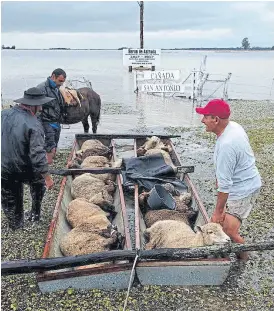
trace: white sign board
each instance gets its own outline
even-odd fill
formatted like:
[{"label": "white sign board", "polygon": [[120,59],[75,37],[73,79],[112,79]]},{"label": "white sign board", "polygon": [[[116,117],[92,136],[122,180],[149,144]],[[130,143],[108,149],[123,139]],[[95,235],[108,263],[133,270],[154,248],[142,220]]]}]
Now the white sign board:
[{"label": "white sign board", "polygon": [[179,80],[180,78],[180,70],[163,70],[161,71],[148,71],[144,72],[144,76],[143,79],[146,80]]},{"label": "white sign board", "polygon": [[160,65],[161,51],[161,49],[123,49],[123,65],[126,66],[139,66],[143,65],[158,66]]},{"label": "white sign board", "polygon": [[178,92],[183,93],[184,91],[184,85],[178,84],[141,84],[140,87],[141,87],[141,91],[145,92],[162,93],[169,93]]}]

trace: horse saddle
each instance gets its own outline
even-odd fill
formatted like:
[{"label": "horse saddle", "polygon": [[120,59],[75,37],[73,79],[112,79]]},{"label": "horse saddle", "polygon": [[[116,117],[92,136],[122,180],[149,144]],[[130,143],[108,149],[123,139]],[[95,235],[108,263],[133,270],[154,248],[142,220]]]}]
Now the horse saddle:
[{"label": "horse saddle", "polygon": [[72,89],[68,87],[60,87],[60,89],[59,89],[63,97],[66,104],[72,106],[78,106],[78,104],[81,108],[81,101],[85,100],[84,99],[84,96],[78,91],[74,89]]}]

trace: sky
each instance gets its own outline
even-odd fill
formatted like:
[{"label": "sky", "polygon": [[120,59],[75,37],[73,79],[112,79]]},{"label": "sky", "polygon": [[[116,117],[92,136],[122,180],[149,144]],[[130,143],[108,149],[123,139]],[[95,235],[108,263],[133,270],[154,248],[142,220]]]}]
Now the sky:
[{"label": "sky", "polygon": [[[130,47],[139,48],[139,6],[137,1],[73,1],[69,2],[63,1],[56,2],[50,1],[1,1],[1,45],[14,45],[18,48],[81,48],[85,49]],[[253,2],[224,1],[210,2],[204,1],[200,2],[192,1],[144,1],[144,48],[151,48],[230,47],[239,47],[243,38],[248,37],[251,46],[263,46],[267,47],[274,46],[274,2],[257,1]]]}]

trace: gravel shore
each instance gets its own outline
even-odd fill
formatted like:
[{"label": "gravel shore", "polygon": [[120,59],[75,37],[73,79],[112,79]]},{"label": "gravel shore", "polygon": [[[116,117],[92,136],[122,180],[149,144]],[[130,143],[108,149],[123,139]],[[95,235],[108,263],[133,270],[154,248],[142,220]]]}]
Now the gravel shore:
[{"label": "gravel shore", "polygon": [[[163,286],[136,286],[131,289],[127,310],[138,310],[142,311],[151,310],[205,310],[214,311],[225,310],[229,311],[244,310],[250,311],[265,310],[274,310],[274,251],[251,252],[251,260],[244,264],[234,261],[228,278],[222,286],[171,287]],[[233,113],[231,119],[242,124],[247,131],[255,154],[258,168],[262,176],[263,186],[257,203],[246,223],[242,227],[242,233],[248,242],[274,239],[274,167],[273,163],[274,145],[274,102],[262,101],[232,101],[231,105]],[[90,310],[109,310],[118,311],[123,309],[123,304],[127,291],[75,290],[70,289],[53,293],[40,294],[34,274],[2,277],[2,311],[15,310],[34,311],[77,310],[81,311]],[[211,213],[216,198],[212,159],[215,140],[215,136],[205,133],[203,125],[197,128],[169,127],[164,130],[168,133],[180,133],[182,138],[174,139],[174,143],[182,160],[185,165],[195,165],[195,171],[191,176],[209,213]],[[2,233],[2,261],[41,257],[45,240],[60,186],[61,178],[54,176],[55,185],[53,190],[46,193],[42,209],[42,220],[37,224],[26,223],[24,228],[15,232],[8,231],[5,216],[1,219]],[[54,166],[58,168],[64,167],[69,151],[64,149],[58,153]],[[24,200],[26,209],[30,208],[29,193],[27,189]]]}]

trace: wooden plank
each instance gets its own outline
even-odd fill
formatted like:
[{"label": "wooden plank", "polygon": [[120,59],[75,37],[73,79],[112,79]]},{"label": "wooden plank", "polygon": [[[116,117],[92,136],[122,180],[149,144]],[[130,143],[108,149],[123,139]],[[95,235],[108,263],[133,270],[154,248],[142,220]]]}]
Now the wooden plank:
[{"label": "wooden plank", "polygon": [[126,250],[118,250],[91,254],[78,256],[61,257],[41,259],[20,260],[1,263],[1,270],[2,276],[6,275],[27,273],[31,273],[41,271],[53,270],[79,266],[84,264],[85,265],[110,261],[123,260],[133,260],[138,253],[139,260],[178,260],[196,258],[203,258],[208,256],[232,253],[236,253],[246,251],[253,251],[274,250],[274,240],[269,241],[264,241],[255,243],[243,244],[229,244],[221,246],[212,246],[193,248],[180,249],[176,248],[145,250],[136,251]]},{"label": "wooden plank", "polygon": [[[206,223],[207,223],[211,220],[210,219],[207,213],[204,205],[195,187],[188,174],[187,173],[184,175],[184,179],[188,185],[193,196],[198,206],[198,208],[202,215],[205,222]],[[176,157],[180,164],[181,166],[182,164],[182,163],[178,154],[175,148],[173,143],[170,140],[169,142],[170,146],[171,146]]]},{"label": "wooden plank", "polygon": [[[129,225],[128,218],[126,210],[126,206],[124,194],[122,184],[122,182],[121,169],[119,175],[117,175],[117,185],[119,190],[120,196],[121,207],[123,219],[123,223],[125,236],[125,243],[126,249],[131,250],[132,248],[130,235],[129,230]],[[114,140],[111,140],[111,144],[113,147],[113,156],[115,162],[118,158],[117,157],[116,151],[115,144]]]},{"label": "wooden plank", "polygon": [[[48,257],[50,250],[51,245],[54,232],[57,222],[59,214],[59,209],[61,208],[61,204],[63,197],[66,183],[67,179],[65,176],[62,180],[60,187],[60,190],[58,195],[56,204],[54,210],[53,217],[51,221],[50,225],[45,244],[43,253],[42,258],[44,258]],[[75,153],[76,140],[73,144],[72,150],[68,158],[66,167],[68,167],[68,164],[72,159]]]},{"label": "wooden plank", "polygon": [[70,175],[77,175],[85,173],[98,174],[112,173],[113,174],[119,174],[121,173],[121,169],[119,168],[109,168],[105,167],[107,168],[93,168],[75,169],[67,169],[53,170],[49,170],[49,173],[55,175],[67,176]]},{"label": "wooden plank", "polygon": [[82,133],[84,134],[75,134],[75,136],[76,140],[89,139],[112,138],[110,139],[129,139],[144,138],[149,137],[156,136],[160,138],[177,138],[182,136],[180,135],[176,135],[156,134],[130,134],[132,133],[124,134],[88,134]]}]

